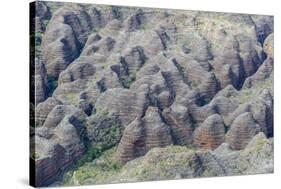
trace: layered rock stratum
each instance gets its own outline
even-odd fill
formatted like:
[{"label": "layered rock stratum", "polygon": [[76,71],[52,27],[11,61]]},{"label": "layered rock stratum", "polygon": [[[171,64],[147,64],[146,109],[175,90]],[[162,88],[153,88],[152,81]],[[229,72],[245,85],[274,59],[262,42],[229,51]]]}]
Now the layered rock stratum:
[{"label": "layered rock stratum", "polygon": [[36,43],[35,76],[36,100],[35,134],[31,136],[35,143],[35,150],[32,155],[36,163],[36,186],[45,186],[53,184],[66,184],[89,184],[187,178],[246,174],[269,173],[273,172],[273,67],[274,63],[273,48],[273,17],[269,16],[143,8],[48,2],[37,2],[35,39]]}]

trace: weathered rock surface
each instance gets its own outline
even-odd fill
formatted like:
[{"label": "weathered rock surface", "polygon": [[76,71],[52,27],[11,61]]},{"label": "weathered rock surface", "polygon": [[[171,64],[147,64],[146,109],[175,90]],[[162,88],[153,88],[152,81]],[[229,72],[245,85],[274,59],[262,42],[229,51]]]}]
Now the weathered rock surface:
[{"label": "weathered rock surface", "polygon": [[226,116],[230,114],[232,112],[237,108],[237,105],[236,105],[229,99],[225,97],[221,96],[218,96],[214,98],[213,99],[210,103],[210,107],[211,105],[216,111],[216,112],[222,116]]},{"label": "weathered rock surface", "polygon": [[239,93],[238,92],[232,85],[227,85],[226,87],[219,91],[216,95],[217,96],[222,96],[228,98],[233,97],[231,96],[235,96]]},{"label": "weathered rock surface", "polygon": [[44,32],[46,28],[46,23],[51,17],[51,13],[49,8],[45,3],[45,2],[38,1],[37,3],[36,1],[36,10],[35,21],[36,25],[35,26],[37,31],[40,32]]},{"label": "weathered rock surface", "polygon": [[173,139],[175,144],[182,145],[188,145],[192,144],[192,138],[193,128],[192,123],[188,114],[188,109],[185,107],[181,105],[177,104],[173,104],[171,107],[163,110],[163,116],[165,120],[170,126]]},{"label": "weathered rock surface", "polygon": [[240,115],[236,118],[232,124],[230,129],[227,133],[226,136],[226,140],[230,145],[231,148],[237,150],[239,150],[245,148],[249,141],[261,130],[260,125],[257,124],[254,119],[252,114],[248,112],[247,112]]},{"label": "weathered rock surface", "polygon": [[208,105],[200,106],[194,105],[190,106],[190,110],[189,110],[193,120],[198,124],[202,123],[208,117],[212,115],[217,113],[217,112],[214,106],[211,106],[210,104],[206,104]]},{"label": "weathered rock surface", "polygon": [[[245,98],[243,93],[250,93],[247,96],[246,100],[249,100],[248,101],[240,105],[231,113],[226,117],[225,118],[225,123],[228,128],[232,126],[231,125],[236,118],[240,115],[248,112],[252,114],[255,121],[255,122],[259,124],[261,130],[266,136],[271,137],[273,136],[273,110],[272,91],[267,89],[261,89],[259,85],[250,89],[246,89],[234,98],[238,99]],[[254,99],[251,97],[253,96],[257,97]]]},{"label": "weathered rock surface", "polygon": [[125,162],[133,159],[140,156],[144,155],[147,150],[146,151],[145,142],[145,132],[142,121],[138,117],[137,119],[127,126],[124,132],[121,140],[118,146],[116,155],[118,159]]},{"label": "weathered rock surface", "polygon": [[[129,182],[173,179],[192,178],[218,176],[229,176],[245,174],[254,174],[273,173],[273,143],[272,139],[267,139],[263,133],[259,133],[250,141],[244,150],[233,151],[230,147],[228,143],[222,143],[215,151],[200,151],[181,146],[170,146],[163,148],[154,148],[148,152],[145,156],[138,158],[127,163],[122,167],[116,170],[104,171],[104,162],[109,163],[114,163],[114,155],[110,155],[106,154],[97,159],[95,163],[88,163],[76,170],[67,183],[71,185],[112,183],[123,182]],[[82,177],[80,175],[84,172],[86,172],[90,175],[98,175],[93,177],[89,176]],[[114,152],[113,149],[110,153]]]},{"label": "weathered rock surface", "polygon": [[214,115],[208,117],[197,129],[194,134],[194,144],[199,147],[205,149],[213,149],[217,148],[220,144],[224,142],[225,129],[224,124],[222,118],[218,114],[214,114]]},{"label": "weathered rock surface", "polygon": [[41,60],[40,61],[37,57],[35,60],[35,71],[34,75],[35,87],[35,105],[37,105],[39,103],[44,101],[47,97],[47,89],[48,91],[47,84],[47,77],[45,67]]},{"label": "weathered rock surface", "polygon": [[266,137],[261,131],[259,134],[255,135],[245,148],[244,150],[238,151],[232,151],[230,145],[226,143],[224,143],[220,146],[214,151],[217,161],[219,161],[221,166],[222,166],[228,175],[249,174],[254,174],[273,173],[273,163],[274,159],[273,152],[273,142],[272,138],[268,139]]},{"label": "weathered rock surface", "polygon": [[82,157],[82,155],[85,151],[84,141],[85,133],[85,128],[81,125],[80,121],[73,116],[67,116],[54,128],[42,127],[36,131],[35,141],[36,173],[36,185],[41,186],[48,185],[56,180],[70,167]]},{"label": "weathered rock surface", "polygon": [[[223,170],[213,156],[209,153],[198,153],[192,150],[190,150],[184,147],[169,147],[163,148],[155,148],[148,152],[145,156],[132,161],[127,163],[123,168],[120,174],[120,179],[123,178],[128,181],[145,181],[150,180],[169,179],[173,179],[190,178],[215,175],[218,176],[224,174]],[[138,172],[144,173],[139,175]],[[152,168],[152,164],[154,168]],[[130,168],[135,167],[132,169]]]},{"label": "weathered rock surface", "polygon": [[172,143],[169,126],[167,125],[163,122],[158,109],[154,107],[149,107],[146,111],[145,115],[143,118],[144,126],[146,135],[145,138],[145,145],[148,150],[153,148],[156,147],[163,147],[168,145]]},{"label": "weathered rock surface", "polygon": [[86,116],[83,111],[70,105],[57,105],[51,110],[46,119],[43,125],[43,127],[52,128],[56,127],[64,118],[65,116],[69,115],[73,115],[78,120],[81,122],[83,122],[86,120]]},{"label": "weathered rock surface", "polygon": [[273,42],[274,38],[274,34],[273,33],[271,34],[265,39],[263,48],[265,52],[268,56],[268,57],[273,58],[274,56],[274,48],[273,44],[274,46]]},{"label": "weathered rock surface", "polygon": [[123,125],[126,125],[133,121],[135,118],[140,117],[142,116],[144,112],[147,105],[147,102],[146,91],[139,91],[139,93],[134,92],[127,89],[117,88],[113,88],[115,89],[110,89],[100,95],[100,96],[97,100],[95,107],[97,110],[101,109],[109,112],[116,113],[119,117]]},{"label": "weathered rock surface", "polygon": [[[49,2],[39,2],[36,14],[36,69],[35,79],[36,95],[36,126],[34,130],[36,151],[40,157],[36,159],[38,174],[38,185],[45,186],[54,182],[79,160],[87,152],[92,152],[88,148],[89,144],[101,148],[99,153],[111,147],[117,148],[111,157],[125,164],[119,174],[114,176],[99,172],[105,180],[101,181],[89,178],[77,183],[93,183],[183,178],[254,173],[254,163],[261,166],[256,173],[271,172],[272,164],[270,158],[272,142],[265,137],[273,138],[273,31],[273,17],[266,16],[204,12],[139,8],[130,8],[114,6],[68,4]],[[197,151],[180,147],[174,149],[168,145],[178,145],[192,147],[197,146]],[[256,144],[255,140],[261,141],[265,149],[255,151]],[[249,160],[249,165],[242,165],[236,158],[243,162]],[[140,172],[135,169],[128,170],[134,165]],[[236,170],[235,165],[243,167]],[[150,170],[153,164],[156,170]],[[264,163],[269,162],[268,168]]]},{"label": "weathered rock surface", "polygon": [[253,86],[253,85],[257,85],[273,75],[273,59],[269,58],[267,58],[264,62],[259,68],[256,73],[246,79],[243,85],[243,87],[247,87],[249,88]]},{"label": "weathered rock surface", "polygon": [[43,102],[39,104],[38,105],[36,108],[36,125],[38,126],[42,126],[48,116],[48,115],[56,105],[62,105],[62,103],[58,100],[52,97],[49,98]]},{"label": "weathered rock surface", "polygon": [[263,43],[267,36],[273,33],[273,28],[274,30],[273,23],[274,21],[273,16],[262,17],[254,15],[252,15],[252,19],[255,24],[256,28],[257,37],[260,43]]},{"label": "weathered rock surface", "polygon": [[60,72],[64,70],[74,59],[78,57],[81,49],[81,46],[85,43],[86,37],[85,33],[91,31],[91,26],[89,17],[82,6],[76,5],[70,6],[72,5],[62,8],[58,9],[54,14],[48,25],[47,29],[43,37],[42,42],[42,46],[43,58],[46,63],[47,75],[57,78]]},{"label": "weathered rock surface", "polygon": [[145,154],[146,152],[155,147],[164,147],[168,145],[172,144],[172,140],[170,132],[171,132],[169,126],[164,123],[161,118],[157,109],[153,107],[148,107],[147,111],[145,112],[145,116],[141,120],[137,118],[125,129],[124,134],[118,146],[116,155],[119,160],[124,162],[128,161]]}]

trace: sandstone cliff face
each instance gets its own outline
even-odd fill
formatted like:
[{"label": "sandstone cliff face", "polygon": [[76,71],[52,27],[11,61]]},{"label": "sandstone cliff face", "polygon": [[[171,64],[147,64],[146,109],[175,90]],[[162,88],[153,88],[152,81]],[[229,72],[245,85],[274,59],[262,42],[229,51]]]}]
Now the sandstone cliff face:
[{"label": "sandstone cliff face", "polygon": [[145,154],[146,152],[155,147],[163,147],[172,144],[172,140],[170,132],[171,132],[169,126],[164,123],[161,118],[157,109],[152,107],[148,107],[144,117],[140,121],[138,118],[127,127],[126,128],[123,136],[117,149],[117,158],[124,162],[128,161]]},{"label": "sandstone cliff face", "polygon": [[[39,33],[35,65],[36,95],[35,161],[37,165],[37,186],[46,186],[57,180],[68,170],[89,153],[95,153],[89,158],[95,158],[109,148],[114,148],[112,157],[124,167],[121,176],[111,180],[120,181],[129,181],[127,175],[132,176],[132,181],[153,179],[184,178],[238,174],[238,172],[226,171],[228,164],[224,153],[221,161],[225,162],[222,166],[217,154],[228,150],[233,152],[232,165],[241,166],[234,157],[247,153],[256,138],[262,137],[264,142],[273,136],[273,69],[274,65],[273,48],[273,18],[269,16],[258,16],[235,14],[139,8],[129,8],[112,6],[68,4],[48,2],[39,2],[36,16],[36,29]],[[144,178],[129,172],[129,168],[136,163],[145,164],[147,158],[155,159],[160,158],[163,164],[170,163],[164,160],[175,158],[175,162],[169,165],[167,175],[161,175],[162,167],[151,172]],[[179,145],[197,149],[173,155],[176,151],[165,152],[165,146]],[[240,173],[254,173],[254,169],[248,167]],[[271,168],[261,169],[257,172],[270,172]],[[97,183],[89,178],[89,183]],[[95,150],[99,150],[91,152],[91,145]],[[185,164],[180,161],[187,158]],[[262,156],[266,159],[272,156]],[[258,163],[263,164],[262,158]],[[180,168],[188,164],[185,168]]]},{"label": "sandstone cliff face", "polygon": [[213,149],[217,148],[220,144],[224,142],[224,138],[225,132],[224,124],[222,119],[218,114],[214,114],[214,115],[208,117],[197,129],[194,134],[194,144],[201,148],[206,149]]},{"label": "sandstone cliff face", "polygon": [[36,170],[36,185],[40,186],[43,185],[48,185],[52,183],[58,179],[66,170],[80,159],[85,151],[84,136],[85,138],[85,129],[80,123],[78,119],[74,116],[65,116],[61,121],[55,128],[42,127],[36,130],[35,140]]},{"label": "sandstone cliff face", "polygon": [[259,125],[254,121],[252,113],[246,112],[237,117],[232,124],[230,129],[227,133],[226,137],[226,141],[229,143],[232,148],[237,150],[242,149],[246,146],[253,136],[254,137],[260,130]]},{"label": "sandstone cliff face", "polygon": [[47,79],[46,70],[44,65],[37,57],[35,60],[35,71],[34,75],[35,85],[35,103],[36,105],[41,102],[43,102],[47,97],[47,84],[48,86]]}]

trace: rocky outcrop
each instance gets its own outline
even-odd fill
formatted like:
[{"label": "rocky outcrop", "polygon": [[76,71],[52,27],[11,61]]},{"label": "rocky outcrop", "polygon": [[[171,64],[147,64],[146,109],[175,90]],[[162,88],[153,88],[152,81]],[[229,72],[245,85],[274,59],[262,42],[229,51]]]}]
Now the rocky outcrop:
[{"label": "rocky outcrop", "polygon": [[144,155],[147,150],[146,151],[145,142],[145,132],[142,121],[138,117],[137,119],[133,121],[130,125],[127,126],[124,132],[121,140],[118,146],[116,154],[117,158],[124,162],[129,161],[137,157]]},{"label": "rocky outcrop", "polygon": [[46,28],[46,22],[48,22],[48,21],[51,17],[51,12],[49,8],[45,3],[45,2],[38,1],[37,3],[36,1],[36,10],[35,21],[36,25],[35,25],[37,32],[44,32]]},{"label": "rocky outcrop", "polygon": [[40,61],[37,57],[35,60],[35,71],[34,75],[35,87],[35,103],[36,105],[41,102],[42,102],[46,99],[48,94],[47,81],[47,77],[45,67],[41,60]]},{"label": "rocky outcrop", "polygon": [[227,85],[226,87],[219,91],[216,95],[216,96],[220,96],[228,98],[235,96],[239,93],[238,92],[232,85]]},{"label": "rocky outcrop", "polygon": [[168,145],[172,143],[169,126],[165,124],[162,120],[158,111],[158,109],[151,107],[150,106],[147,110],[143,119],[146,136],[145,137],[145,145],[148,150],[153,148],[156,147],[163,147]]},{"label": "rocky outcrop", "polygon": [[193,105],[189,107],[189,111],[193,120],[198,124],[202,123],[208,117],[212,115],[217,113],[217,112],[214,106],[211,106],[208,104],[204,106],[201,106]]},{"label": "rocky outcrop", "polygon": [[86,79],[90,76],[94,75],[95,71],[95,67],[91,64],[87,63],[81,63],[79,64],[72,64],[72,66],[69,66],[67,70],[62,72],[59,78],[58,83],[60,84],[68,82],[72,82],[78,79]]},{"label": "rocky outcrop", "polygon": [[[45,103],[46,107],[43,104],[39,110],[40,116],[38,120],[38,126],[42,124],[42,126],[36,129],[34,141],[35,143],[35,151],[34,151],[36,171],[36,186],[45,186],[50,184],[60,178],[62,174],[76,163],[82,156],[86,150],[84,142],[87,136],[84,124],[86,117],[82,111],[71,106],[62,105],[58,105],[60,102],[50,97]],[[41,103],[37,106],[40,108]]]},{"label": "rocky outcrop", "polygon": [[123,125],[127,125],[131,122],[137,117],[141,117],[142,116],[147,105],[146,91],[139,91],[139,93],[136,93],[131,91],[127,89],[116,88],[114,89],[110,89],[103,93],[97,100],[96,105],[95,103],[95,108],[99,110],[99,109],[107,111],[112,113],[116,113],[119,117]]},{"label": "rocky outcrop", "polygon": [[86,118],[86,116],[84,112],[79,109],[74,107],[75,106],[67,105],[56,105],[50,112],[47,117],[43,125],[43,127],[52,128],[56,127],[64,118],[64,117],[68,115],[72,115],[78,120],[81,122],[84,122]]},{"label": "rocky outcrop", "polygon": [[229,175],[250,174],[254,174],[261,173],[259,174],[268,173],[273,173],[273,162],[274,158],[273,151],[273,142],[272,138],[268,140],[265,135],[261,132],[252,138],[250,142],[247,145],[244,150],[238,151],[233,151],[228,143],[224,143],[220,146],[213,152],[216,157],[217,161],[219,161],[221,166],[224,167],[225,172]]},{"label": "rocky outcrop", "polygon": [[273,72],[273,60],[271,58],[267,58],[264,62],[259,68],[256,73],[246,79],[243,85],[243,87],[245,87],[249,88],[253,86],[253,85],[257,85],[267,79],[271,77]]},{"label": "rocky outcrop", "polygon": [[267,36],[271,34],[272,33],[274,29],[273,27],[273,23],[274,21],[273,16],[262,17],[254,15],[251,17],[255,25],[255,27],[257,35],[258,41],[261,43],[263,43]]},{"label": "rocky outcrop", "polygon": [[35,169],[36,177],[36,185],[41,186],[48,185],[55,181],[59,177],[76,162],[80,159],[85,150],[84,142],[85,132],[85,128],[80,124],[79,120],[72,116],[67,116],[53,129],[43,127],[37,130],[35,138],[35,161],[36,171]]},{"label": "rocky outcrop", "polygon": [[65,6],[65,7],[58,10],[52,17],[48,25],[48,27],[42,40],[42,46],[43,58],[45,61],[47,72],[49,76],[57,78],[61,71],[63,71],[74,59],[78,57],[82,46],[85,42],[86,38],[85,33],[91,31],[91,24],[89,24],[89,17],[85,11],[81,6],[74,5],[70,7]]},{"label": "rocky outcrop", "polygon": [[137,118],[125,129],[124,134],[118,146],[117,151],[117,157],[120,161],[124,162],[128,161],[145,154],[146,152],[155,147],[163,147],[172,144],[172,140],[169,126],[164,123],[161,118],[157,109],[153,107],[148,107],[144,117],[141,120]]},{"label": "rocky outcrop", "polygon": [[49,98],[43,102],[39,104],[38,105],[36,108],[36,123],[37,127],[38,127],[42,126],[48,116],[48,115],[52,110],[55,106],[60,105],[62,105],[62,103],[58,100],[52,97]]},{"label": "rocky outcrop", "polygon": [[[45,186],[54,182],[79,160],[83,161],[93,161],[96,166],[91,170],[97,170],[102,163],[120,170],[120,176],[104,175],[99,169],[98,173],[108,178],[107,182],[126,180],[128,174],[132,181],[155,179],[189,178],[206,176],[233,175],[240,173],[255,173],[251,168],[241,164],[238,160],[254,162],[263,167],[257,172],[270,172],[271,168],[266,168],[262,159],[255,161],[250,154],[266,159],[271,157],[263,154],[270,152],[271,141],[267,138],[273,137],[273,34],[273,17],[266,16],[190,11],[150,9],[146,8],[130,8],[114,6],[69,4],[49,2],[38,2],[36,16],[38,26],[35,33],[36,43],[35,79],[36,95],[36,126],[31,135],[36,137],[35,146],[39,154],[35,154],[38,172],[38,185]],[[115,164],[96,162],[99,155],[105,155],[108,148],[112,148],[112,158],[116,160]],[[254,151],[256,146],[252,140],[261,140],[267,151],[261,150],[258,155]],[[144,171],[136,175],[132,166]],[[90,178],[80,183],[90,183],[97,178]],[[243,170],[236,170],[234,165],[243,166]],[[166,147],[171,145],[180,145],[185,147]],[[155,169],[151,170],[152,162]]]},{"label": "rocky outcrop", "polygon": [[273,32],[272,34],[268,35],[264,42],[263,47],[263,51],[266,53],[267,57],[263,63],[259,68],[256,73],[246,79],[244,84],[243,87],[252,87],[253,85],[257,85],[267,79],[271,77],[273,77],[273,55],[274,57],[273,50],[273,40],[274,36]]},{"label": "rocky outcrop", "polygon": [[[138,158],[127,163],[116,171],[106,170],[102,169],[105,163],[114,163],[114,156],[110,155],[112,151],[101,157],[96,160],[95,164],[89,163],[75,171],[68,183],[72,185],[91,184],[114,183],[122,181],[125,182],[131,182],[157,180],[171,179],[194,178],[218,176],[229,176],[245,174],[254,174],[273,173],[273,143],[272,139],[267,139],[263,133],[259,133],[251,140],[244,150],[234,151],[231,149],[228,143],[223,143],[215,151],[199,151],[182,146],[170,146],[163,148],[154,148],[148,152],[145,156]],[[93,177],[85,175],[85,177],[77,177],[84,172],[90,173],[87,175],[95,174],[99,176]]]},{"label": "rocky outcrop", "polygon": [[213,99],[210,103],[210,107],[211,105],[216,111],[216,112],[222,116],[226,116],[233,112],[237,107],[237,105],[236,105],[228,98],[222,96],[218,96],[214,98]]},{"label": "rocky outcrop", "polygon": [[264,52],[269,56],[267,57],[273,58],[274,56],[274,49],[272,48],[274,48],[273,44],[274,46],[273,42],[274,38],[274,34],[273,33],[268,36],[267,37],[264,42],[264,47],[263,45]]},{"label": "rocky outcrop", "polygon": [[142,10],[140,9],[138,9],[135,13],[128,18],[126,22],[125,20],[125,29],[126,27],[128,31],[132,32],[140,28],[141,24],[143,24],[144,20],[144,14]]},{"label": "rocky outcrop", "polygon": [[[123,178],[126,181],[144,181],[164,179],[172,179],[193,178],[205,176],[207,177],[212,176],[217,176],[225,174],[223,169],[216,160],[214,156],[208,152],[204,153],[196,152],[185,147],[170,146],[165,148],[155,148],[150,151],[144,156],[136,159],[127,163],[122,169],[120,175],[116,180]],[[142,174],[138,174],[139,170]]]},{"label": "rocky outcrop", "polygon": [[190,145],[192,142],[192,138],[193,128],[192,123],[188,114],[188,109],[185,107],[181,105],[177,104],[173,104],[170,108],[167,108],[163,110],[163,116],[165,120],[170,127],[171,129],[171,133],[175,144],[182,145]]},{"label": "rocky outcrop", "polygon": [[224,142],[224,138],[225,132],[224,124],[222,119],[218,114],[214,114],[214,115],[208,117],[196,130],[194,134],[194,144],[199,147],[205,149],[213,149],[217,148],[220,144]]},{"label": "rocky outcrop", "polygon": [[236,118],[232,124],[230,129],[227,133],[226,136],[226,140],[230,145],[231,148],[235,150],[239,150],[245,148],[246,146],[253,137],[261,130],[260,127],[255,121],[252,114],[248,112],[247,112],[240,115]]},{"label": "rocky outcrop", "polygon": [[[252,114],[255,121],[255,122],[259,124],[261,130],[266,136],[271,137],[272,137],[273,129],[273,122],[272,124],[273,116],[273,112],[272,95],[270,91],[266,89],[262,89],[264,90],[259,90],[256,92],[260,95],[255,99],[250,99],[249,102],[242,104],[234,110],[234,111],[224,118],[227,127],[230,127],[231,125],[238,116],[244,113],[248,112]],[[237,98],[243,98],[238,95]],[[250,89],[254,91],[256,90]]]},{"label": "rocky outcrop", "polygon": [[[254,44],[257,44],[256,32],[252,26],[253,24],[252,20],[249,16],[245,15],[241,16],[235,15],[232,16],[228,15],[224,15],[224,20],[232,22],[234,19],[238,19],[241,24],[246,28],[248,28],[247,32],[244,32],[245,36],[241,35],[235,37],[232,35],[240,29],[235,29],[229,30],[225,28],[216,28],[215,26],[219,21],[212,20],[212,21],[208,18],[203,16],[203,20],[211,24],[207,27],[214,30],[212,34],[208,35],[208,29],[204,28],[205,24],[200,25],[202,32],[206,34],[207,39],[209,39],[211,48],[212,46],[213,63],[212,65],[217,76],[220,82],[222,89],[229,84],[231,84],[237,89],[241,88],[242,85],[245,78],[253,74],[257,69],[262,62],[262,50],[260,46]],[[246,53],[239,53],[241,52],[248,52]],[[248,38],[247,36],[253,36]],[[223,44],[223,47],[220,45]]]}]

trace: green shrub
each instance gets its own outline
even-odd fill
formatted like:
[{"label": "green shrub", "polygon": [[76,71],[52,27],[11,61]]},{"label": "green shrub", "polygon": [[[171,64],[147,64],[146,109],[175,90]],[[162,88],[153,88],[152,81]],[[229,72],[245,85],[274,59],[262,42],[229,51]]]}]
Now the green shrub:
[{"label": "green shrub", "polygon": [[77,166],[79,167],[86,163],[86,162],[90,162],[94,159],[100,156],[105,149],[104,146],[96,144],[90,144],[88,148],[86,154],[77,162]]},{"label": "green shrub", "polygon": [[49,20],[44,20],[43,23],[44,27],[46,28],[49,22]]},{"label": "green shrub", "polygon": [[39,159],[40,157],[39,153],[35,152],[33,152],[31,156],[31,158],[35,159]]},{"label": "green shrub", "polygon": [[122,75],[120,76],[120,80],[124,87],[126,88],[130,88],[130,86],[136,79],[136,73],[134,72],[132,73],[131,73],[128,75]]},{"label": "green shrub", "polygon": [[81,166],[77,167],[76,170],[72,170],[68,172],[64,175],[64,180],[63,178],[64,185],[68,186],[69,185],[73,185],[74,180],[77,184],[77,181],[81,184],[87,183],[87,179],[91,179],[91,182],[96,183],[104,183],[106,179],[111,177],[109,176],[113,175],[118,174],[122,167],[122,164],[115,159],[114,155],[116,151],[116,147],[115,147],[108,150],[104,151],[100,157],[96,158],[94,163],[89,163],[91,162],[85,163]]}]

